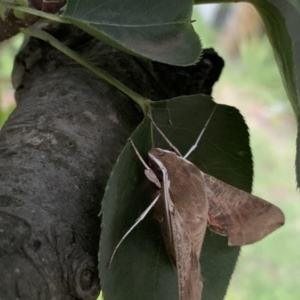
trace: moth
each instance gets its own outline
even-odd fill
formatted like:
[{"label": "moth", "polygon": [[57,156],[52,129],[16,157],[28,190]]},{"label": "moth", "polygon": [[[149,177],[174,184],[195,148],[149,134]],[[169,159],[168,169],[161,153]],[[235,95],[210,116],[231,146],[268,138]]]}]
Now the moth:
[{"label": "moth", "polygon": [[156,187],[157,191],[153,195],[153,201],[126,233],[115,248],[109,263],[111,263],[116,252],[121,243],[132,230],[146,215],[154,206],[154,216],[159,222],[167,250],[175,265],[177,270],[178,290],[179,300],[197,300],[201,299],[203,284],[199,259],[206,229],[207,227],[216,233],[228,237],[228,244],[232,246],[241,246],[253,243],[260,240],[284,224],[284,215],[279,208],[264,200],[225,183],[212,176],[204,173],[191,162],[186,159],[196,148],[217,107],[215,107],[195,143],[184,157],[169,141],[149,116],[152,124],[167,142],[173,151],[156,148],[151,149],[148,153],[149,166],[142,158],[132,141],[132,147],[145,167],[145,175]]}]

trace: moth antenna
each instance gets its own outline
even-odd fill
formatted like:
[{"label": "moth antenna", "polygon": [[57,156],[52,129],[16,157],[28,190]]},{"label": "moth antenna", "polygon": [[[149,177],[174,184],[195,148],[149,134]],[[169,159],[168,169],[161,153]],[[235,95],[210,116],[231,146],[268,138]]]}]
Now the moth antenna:
[{"label": "moth antenna", "polygon": [[159,194],[146,209],[135,222],[131,227],[124,235],[119,242],[115,248],[112,254],[108,264],[108,266],[109,268],[111,264],[115,255],[117,250],[121,244],[128,235],[139,223],[139,222],[143,220],[148,213],[158,200],[160,196]]},{"label": "moth antenna", "polygon": [[144,160],[140,154],[138,150],[135,145],[131,139],[129,139],[130,142],[135,152],[139,159],[147,170],[150,170],[151,169]]},{"label": "moth antenna", "polygon": [[216,105],[210,115],[198,137],[195,143],[184,156],[183,158],[185,158],[185,159],[196,149],[201,138],[208,125],[211,120],[214,113],[217,108],[217,105]]},{"label": "moth antenna", "polygon": [[164,139],[167,143],[174,151],[178,156],[182,157],[181,153],[180,152],[169,140],[162,131],[161,131],[152,118],[148,113],[147,115],[149,119],[150,119],[152,124]]}]

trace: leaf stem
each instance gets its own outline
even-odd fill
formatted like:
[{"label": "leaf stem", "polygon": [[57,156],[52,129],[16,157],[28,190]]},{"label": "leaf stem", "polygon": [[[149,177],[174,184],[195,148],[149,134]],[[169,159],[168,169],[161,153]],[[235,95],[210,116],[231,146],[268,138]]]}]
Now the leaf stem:
[{"label": "leaf stem", "polygon": [[21,32],[27,35],[35,37],[43,40],[47,42],[54,47],[91,71],[95,74],[109,83],[118,89],[138,104],[141,108],[145,116],[146,116],[150,109],[150,104],[151,100],[145,98],[141,95],[135,92],[112,76],[102,69],[96,66],[86,59],[62,43],[54,37],[48,33],[44,31],[33,29],[20,29]]}]

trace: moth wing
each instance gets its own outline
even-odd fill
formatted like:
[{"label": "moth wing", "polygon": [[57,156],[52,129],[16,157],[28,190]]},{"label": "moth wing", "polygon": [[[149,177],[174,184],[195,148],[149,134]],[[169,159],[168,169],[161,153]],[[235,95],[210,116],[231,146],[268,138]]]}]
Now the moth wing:
[{"label": "moth wing", "polygon": [[206,184],[207,196],[209,203],[208,226],[211,230],[219,234],[228,236],[228,244],[231,245],[240,246],[250,244],[260,240],[284,224],[284,215],[280,209],[274,205],[260,198],[234,187],[219,180],[212,176],[202,173]]},{"label": "moth wing", "polygon": [[[165,244],[169,254],[176,265],[178,285],[179,300],[200,300],[203,286],[200,268],[199,256],[196,252],[193,246],[191,236],[190,236],[187,224],[181,216],[178,210],[171,199],[168,189],[168,185],[165,180],[162,189],[165,190],[160,192],[160,197],[155,206],[155,217],[159,220]],[[167,215],[168,214],[171,228],[168,228]],[[166,212],[165,208],[166,202],[168,208]]]},{"label": "moth wing", "polygon": [[175,254],[175,260],[177,272],[178,284],[179,300],[200,300],[202,292],[203,285],[202,280],[200,269],[200,265],[199,258],[197,254],[194,250],[192,246],[191,238],[188,233],[188,231],[176,207],[175,206],[171,216],[171,224],[172,228]]},{"label": "moth wing", "polygon": [[[179,300],[201,300],[202,287],[203,285],[200,270],[199,254],[200,250],[198,249],[197,245],[193,245],[194,241],[192,237],[189,221],[183,213],[184,210],[178,208],[179,203],[186,205],[185,201],[181,201],[174,203],[170,194],[170,189],[172,189],[171,182],[174,183],[169,177],[168,169],[161,160],[159,160],[154,156],[153,151],[163,151],[155,148],[148,154],[150,158],[159,168],[162,174],[161,188],[159,194],[160,195],[159,199],[155,205],[155,216],[160,221],[160,225],[163,235],[166,247],[176,266],[177,272],[178,286]],[[199,243],[203,241],[203,235],[199,234]]]}]

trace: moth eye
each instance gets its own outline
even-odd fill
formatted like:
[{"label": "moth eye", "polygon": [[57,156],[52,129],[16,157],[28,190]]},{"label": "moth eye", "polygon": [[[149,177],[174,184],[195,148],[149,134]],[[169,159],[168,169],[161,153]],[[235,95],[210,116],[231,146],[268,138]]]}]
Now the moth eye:
[{"label": "moth eye", "polygon": [[162,182],[163,178],[163,174],[161,170],[152,170],[156,173],[155,174],[160,182]]}]

